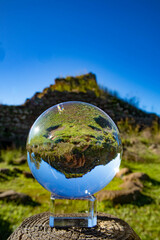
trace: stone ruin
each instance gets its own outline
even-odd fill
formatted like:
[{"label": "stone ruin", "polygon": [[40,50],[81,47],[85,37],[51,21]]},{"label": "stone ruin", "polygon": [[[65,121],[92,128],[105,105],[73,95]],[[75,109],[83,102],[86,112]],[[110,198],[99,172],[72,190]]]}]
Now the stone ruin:
[{"label": "stone ruin", "polygon": [[138,124],[143,127],[151,125],[154,120],[158,118],[155,114],[149,114],[114,96],[108,92],[101,89],[99,87],[96,80],[96,76],[92,73],[87,74],[75,77],[57,78],[54,85],[50,85],[50,87],[46,88],[40,93],[35,93],[32,98],[26,100],[24,104],[16,106],[0,105],[0,148],[5,148],[9,146],[25,146],[26,141],[29,130],[32,125],[38,116],[44,111],[50,107],[54,105],[62,102],[71,101],[80,101],[87,102],[99,107],[107,113],[116,123],[121,120],[129,119],[131,123]]}]

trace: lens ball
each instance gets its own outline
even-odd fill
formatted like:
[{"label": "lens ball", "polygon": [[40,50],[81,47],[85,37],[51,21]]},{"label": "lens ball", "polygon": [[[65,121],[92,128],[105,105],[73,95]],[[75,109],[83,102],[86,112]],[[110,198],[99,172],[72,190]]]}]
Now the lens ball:
[{"label": "lens ball", "polygon": [[27,141],[27,155],[28,163],[32,173],[38,182],[46,189],[52,193],[63,198],[81,198],[95,193],[103,188],[112,180],[119,168],[121,160],[122,145],[118,129],[112,120],[104,111],[93,105],[87,103],[74,101],[72,102],[66,102],[58,104],[50,108],[40,115],[33,125],[29,133]]}]

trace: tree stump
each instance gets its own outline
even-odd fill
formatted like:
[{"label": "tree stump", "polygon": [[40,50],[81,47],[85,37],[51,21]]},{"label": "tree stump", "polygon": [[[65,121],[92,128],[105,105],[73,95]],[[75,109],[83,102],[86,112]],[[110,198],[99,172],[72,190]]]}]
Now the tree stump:
[{"label": "tree stump", "polygon": [[67,227],[51,228],[49,225],[49,218],[50,212],[45,212],[30,217],[24,220],[20,226],[12,233],[8,240],[52,240],[50,239],[59,240],[86,240],[84,239],[93,240],[109,239],[116,240],[141,240],[138,236],[130,226],[124,221],[114,216],[102,213],[98,214],[98,222],[96,227],[90,228]]}]

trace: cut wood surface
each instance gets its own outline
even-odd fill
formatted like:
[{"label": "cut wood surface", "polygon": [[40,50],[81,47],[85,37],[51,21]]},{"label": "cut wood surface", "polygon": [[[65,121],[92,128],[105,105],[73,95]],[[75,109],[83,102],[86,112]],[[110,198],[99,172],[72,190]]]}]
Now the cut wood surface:
[{"label": "cut wood surface", "polygon": [[139,236],[135,233],[133,229],[124,221],[114,216],[102,213],[98,213],[98,221],[97,226],[92,228],[72,227],[51,228],[49,225],[49,212],[45,212],[30,217],[24,220],[20,226],[12,233],[8,240],[52,240],[50,239],[59,240],[83,240],[87,239],[94,240],[98,239],[127,240],[140,240]]}]

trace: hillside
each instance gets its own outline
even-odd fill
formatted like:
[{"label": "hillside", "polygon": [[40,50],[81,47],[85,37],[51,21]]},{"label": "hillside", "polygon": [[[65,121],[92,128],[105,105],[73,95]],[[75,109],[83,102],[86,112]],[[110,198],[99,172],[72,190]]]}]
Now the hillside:
[{"label": "hillside", "polygon": [[[26,149],[20,148],[7,148],[10,146],[24,146],[30,127],[38,116],[44,111],[50,107],[61,102],[70,101],[74,100],[88,102],[98,106],[111,116],[118,126],[123,146],[123,151],[121,165],[122,170],[118,173],[120,177],[115,177],[105,188],[96,194],[98,201],[98,211],[114,215],[126,221],[136,232],[140,236],[142,240],[158,240],[160,235],[160,157],[160,119],[154,114],[149,114],[112,95],[106,90],[102,90],[98,85],[94,74],[90,73],[76,77],[60,78],[55,80],[55,84],[49,86],[39,93],[35,93],[31,99],[27,99],[23,105],[15,106],[0,105],[0,179],[1,183],[0,196],[1,194],[0,203],[1,210],[0,219],[0,231],[2,236],[2,240],[5,240],[21,223],[25,218],[38,213],[50,210],[49,191],[46,191],[33,177],[28,166],[26,156]],[[111,196],[121,193],[121,201],[108,200],[106,192]],[[18,197],[22,194],[26,194],[26,201],[25,203]],[[66,208],[72,212],[75,206],[70,204]],[[80,164],[84,163],[84,159],[80,160],[77,158]],[[132,178],[138,174],[142,178]],[[59,204],[60,209],[63,211],[63,205]],[[56,130],[52,127],[52,134]],[[130,182],[126,179],[130,177]],[[13,198],[13,193],[17,199]],[[76,160],[73,165],[77,164]],[[127,171],[125,176],[124,170]],[[7,194],[11,195],[10,199]],[[6,198],[3,198],[5,194]]]},{"label": "hillside", "polygon": [[54,105],[62,102],[71,101],[81,101],[90,103],[97,106],[102,109],[117,123],[120,121],[128,121],[132,125],[139,125],[141,129],[152,125],[154,121],[160,122],[160,119],[154,114],[149,114],[114,96],[108,92],[100,89],[97,83],[95,74],[89,73],[84,75],[73,77],[59,78],[55,79],[55,84],[51,85],[40,92],[35,93],[31,99],[27,99],[23,105],[16,106],[0,105],[0,147],[12,146],[16,145],[24,145],[30,128],[37,117],[44,111],[48,108]]}]

